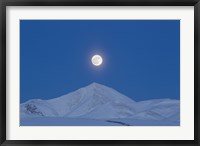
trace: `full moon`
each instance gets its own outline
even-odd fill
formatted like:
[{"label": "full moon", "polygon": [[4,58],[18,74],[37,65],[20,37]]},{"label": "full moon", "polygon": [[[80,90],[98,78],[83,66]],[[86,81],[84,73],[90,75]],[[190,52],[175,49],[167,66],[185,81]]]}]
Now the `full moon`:
[{"label": "full moon", "polygon": [[96,66],[100,66],[102,64],[103,60],[101,56],[99,55],[94,55],[91,60],[92,64]]}]

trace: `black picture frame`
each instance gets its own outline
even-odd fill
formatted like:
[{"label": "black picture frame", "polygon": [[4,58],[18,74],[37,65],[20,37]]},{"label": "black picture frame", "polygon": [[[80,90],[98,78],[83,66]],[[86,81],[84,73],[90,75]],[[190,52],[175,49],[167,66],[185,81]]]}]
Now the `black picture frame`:
[{"label": "black picture frame", "polygon": [[[156,145],[161,146],[196,146],[200,145],[200,138],[199,133],[200,129],[199,122],[198,123],[200,117],[199,114],[200,107],[199,92],[200,91],[199,86],[199,80],[200,50],[199,52],[200,46],[200,4],[199,0],[4,0],[0,2],[0,11],[1,9],[0,18],[0,25],[1,29],[0,30],[0,42],[1,46],[0,53],[0,142],[2,146],[19,146],[24,145],[31,146],[35,145],[40,146],[51,146],[49,145],[61,146],[65,145],[72,146],[70,145],[76,146],[83,145],[87,146],[92,145],[108,145],[123,146],[121,145],[130,146],[152,146]],[[116,141],[110,140],[53,140],[7,140],[6,137],[6,76],[6,6],[194,6],[194,58],[194,94],[195,92],[194,107],[194,140],[120,140]]]}]

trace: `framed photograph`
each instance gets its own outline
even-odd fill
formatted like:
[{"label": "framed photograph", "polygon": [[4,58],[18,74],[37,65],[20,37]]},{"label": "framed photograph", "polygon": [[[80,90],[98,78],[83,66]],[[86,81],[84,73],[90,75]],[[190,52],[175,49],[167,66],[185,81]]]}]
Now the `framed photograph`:
[{"label": "framed photograph", "polygon": [[200,2],[191,0],[149,0],[125,0],[103,1],[105,0],[91,1],[68,0],[58,1],[54,0],[40,1],[35,0],[31,1],[16,0],[0,2],[1,6],[1,53],[0,60],[1,76],[0,80],[1,86],[0,94],[1,112],[1,132],[0,136],[2,145],[83,145],[106,145],[111,144],[120,145],[146,146],[151,144],[164,146],[179,145],[191,146],[199,145],[199,114],[198,76],[199,38]]}]

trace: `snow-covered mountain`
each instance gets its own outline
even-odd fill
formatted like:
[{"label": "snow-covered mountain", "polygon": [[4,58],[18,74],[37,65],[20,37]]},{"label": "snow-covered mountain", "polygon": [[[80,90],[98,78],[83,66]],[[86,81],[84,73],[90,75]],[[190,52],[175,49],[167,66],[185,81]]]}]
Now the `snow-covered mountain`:
[{"label": "snow-covered mountain", "polygon": [[115,90],[109,87],[96,83],[92,83],[92,84],[60,97],[48,100],[34,99],[21,104],[20,109],[21,119],[25,118],[34,117],[54,117],[71,118],[94,119],[117,119],[124,118],[140,120],[167,120],[174,121],[178,122],[180,118],[180,104],[179,100],[163,99],[157,99],[137,102],[129,98]]}]

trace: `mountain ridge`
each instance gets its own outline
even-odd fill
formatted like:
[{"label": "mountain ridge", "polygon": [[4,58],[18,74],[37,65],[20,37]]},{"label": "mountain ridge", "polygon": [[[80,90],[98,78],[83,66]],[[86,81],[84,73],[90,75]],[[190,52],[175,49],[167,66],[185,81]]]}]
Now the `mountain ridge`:
[{"label": "mountain ridge", "polygon": [[115,90],[114,89],[94,82],[86,86],[74,91],[59,97],[47,100],[36,99],[32,99],[21,104],[20,107],[21,118],[32,117],[55,117],[78,118],[101,119],[129,118],[140,119],[151,119],[158,120],[167,119],[171,120],[176,119],[180,119],[179,115],[180,111],[180,101],[176,100],[168,99],[156,99],[137,102]]}]

